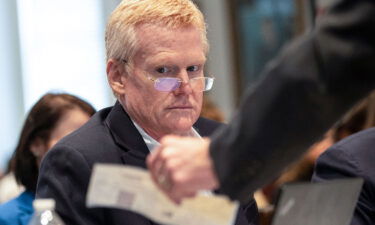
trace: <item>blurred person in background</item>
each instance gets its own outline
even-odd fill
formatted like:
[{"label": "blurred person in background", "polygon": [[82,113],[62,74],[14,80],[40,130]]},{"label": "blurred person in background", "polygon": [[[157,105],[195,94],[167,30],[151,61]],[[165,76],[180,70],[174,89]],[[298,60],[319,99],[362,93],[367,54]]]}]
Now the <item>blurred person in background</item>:
[{"label": "blurred person in background", "polygon": [[358,132],[375,126],[375,90],[369,96],[359,102],[336,123],[324,136],[322,140],[314,144],[301,159],[292,165],[273,182],[267,185],[258,192],[258,195],[264,195],[265,199],[264,205],[258,203],[257,194],[255,195],[260,211],[261,224],[264,225],[269,224],[279,189],[284,184],[294,182],[310,181],[314,172],[314,165],[319,156],[335,143],[349,136]]},{"label": "blurred person in background", "polygon": [[27,225],[33,212],[32,201],[34,200],[40,163],[46,152],[50,149],[62,138],[81,126],[88,121],[91,116],[95,113],[95,109],[87,102],[75,96],[67,94],[46,94],[32,107],[25,120],[15,152],[13,156],[13,163],[11,167],[14,173],[17,182],[25,187],[25,191],[15,198],[1,205],[0,206],[0,225]]},{"label": "blurred person in background", "polygon": [[220,122],[225,122],[225,118],[223,113],[212,100],[208,95],[204,95],[203,97],[203,101],[201,113],[201,117],[207,118],[213,120]]},{"label": "blurred person in background", "polygon": [[[123,0],[112,13],[106,26],[107,80],[117,99],[116,105],[101,110],[91,118],[89,122],[57,144],[45,157],[42,164],[38,181],[37,198],[53,198],[56,202],[56,210],[66,224],[85,225],[117,225],[148,225],[156,223],[141,215],[127,210],[100,207],[86,208],[86,195],[94,163],[108,163],[131,166],[146,169],[146,157],[156,147],[163,136],[170,134],[181,136],[197,137],[202,140],[223,124],[200,117],[203,97],[203,92],[211,89],[214,79],[204,74],[208,44],[206,33],[206,26],[203,15],[193,2],[189,0]],[[257,224],[258,214],[256,204],[252,196],[248,195],[244,200],[245,204],[240,207],[236,221],[237,225]],[[151,201],[142,204],[159,204]]]},{"label": "blurred person in background", "polygon": [[353,225],[371,225],[375,224],[375,156],[374,148],[375,144],[375,128],[373,127],[354,134],[343,139],[332,146],[323,153],[317,160],[313,177],[313,182],[322,182],[335,179],[356,178],[363,178],[364,182],[358,198],[352,220],[350,224]]},{"label": "blurred person in background", "polygon": [[353,115],[349,114],[344,117],[341,124],[336,127],[337,132],[333,136],[338,142],[332,146],[319,157],[316,163],[313,178],[313,182],[321,182],[333,179],[360,177],[364,179],[364,183],[359,196],[354,213],[351,225],[375,225],[375,153],[374,149],[375,143],[375,93],[372,93],[369,97],[362,102],[357,108],[357,112]]}]

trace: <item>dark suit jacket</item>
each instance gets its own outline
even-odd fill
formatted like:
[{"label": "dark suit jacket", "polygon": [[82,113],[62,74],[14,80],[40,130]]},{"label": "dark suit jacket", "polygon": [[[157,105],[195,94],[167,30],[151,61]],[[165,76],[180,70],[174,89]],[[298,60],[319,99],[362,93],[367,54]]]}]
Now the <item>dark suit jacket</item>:
[{"label": "dark suit jacket", "polygon": [[364,184],[361,191],[351,225],[371,225],[375,224],[375,144],[375,127],[367,130],[357,133],[337,143],[330,148],[319,157],[316,164],[315,172],[313,176],[313,181],[322,181],[341,178],[354,177],[362,177],[364,180]]},{"label": "dark suit jacket", "polygon": [[[117,103],[114,107],[101,110],[92,117],[89,122],[76,131],[64,138],[49,151],[43,160],[40,171],[37,190],[37,198],[54,198],[56,201],[56,210],[67,224],[72,225],[114,225],[118,224],[127,225],[150,225],[155,224],[146,218],[133,212],[122,210],[105,208],[87,209],[85,206],[86,194],[90,177],[94,163],[111,163],[129,165],[146,168],[145,161],[149,151],[141,136],[120,104]],[[256,224],[258,215],[255,203],[253,199],[250,203],[242,207],[239,213],[237,225]],[[201,136],[209,136],[220,124],[210,120],[201,118],[196,123],[194,127]],[[246,222],[248,218],[250,222]]]},{"label": "dark suit jacket", "polygon": [[357,101],[369,93],[375,86],[375,0],[337,0],[326,16],[319,19],[315,30],[296,41],[283,50],[279,57],[269,64],[264,72],[262,79],[255,88],[248,89],[239,111],[227,128],[221,129],[213,135],[210,150],[222,191],[233,198],[240,200],[276,177],[287,165],[295,160],[312,144],[320,138],[330,126]]}]

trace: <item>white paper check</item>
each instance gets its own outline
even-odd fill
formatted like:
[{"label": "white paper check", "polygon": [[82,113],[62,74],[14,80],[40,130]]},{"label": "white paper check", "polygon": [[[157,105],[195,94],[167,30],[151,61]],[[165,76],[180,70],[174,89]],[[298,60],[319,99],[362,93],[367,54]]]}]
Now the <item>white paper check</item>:
[{"label": "white paper check", "polygon": [[180,205],[176,205],[165,196],[153,183],[147,170],[134,167],[109,164],[95,164],[89,186],[86,205],[89,207],[110,207],[130,210],[143,215],[161,224],[176,225],[232,225],[234,222],[238,207],[238,202],[232,202],[224,196],[200,194],[193,198],[184,200]]}]

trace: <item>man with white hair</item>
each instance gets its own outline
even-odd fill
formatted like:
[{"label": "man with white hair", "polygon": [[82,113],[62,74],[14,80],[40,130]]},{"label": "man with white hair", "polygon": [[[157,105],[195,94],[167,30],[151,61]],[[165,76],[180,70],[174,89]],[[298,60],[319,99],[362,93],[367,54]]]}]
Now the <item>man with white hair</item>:
[{"label": "man with white hair", "polygon": [[[83,127],[57,144],[47,155],[42,163],[37,192],[37,198],[54,198],[56,202],[56,210],[67,224],[89,225],[94,224],[150,225],[154,223],[142,216],[129,211],[105,208],[87,209],[85,203],[90,174],[94,163],[115,163],[146,168],[145,161],[146,157],[162,137],[169,134],[201,138],[209,135],[221,124],[199,117],[202,105],[203,92],[210,90],[213,84],[213,78],[204,74],[204,69],[208,47],[205,22],[202,14],[190,0],[124,0],[114,11],[109,20],[106,31],[107,67],[107,76],[109,84],[118,100],[115,106],[100,111]],[[250,194],[243,201],[248,203],[239,209],[236,225],[257,224],[257,207]]]}]

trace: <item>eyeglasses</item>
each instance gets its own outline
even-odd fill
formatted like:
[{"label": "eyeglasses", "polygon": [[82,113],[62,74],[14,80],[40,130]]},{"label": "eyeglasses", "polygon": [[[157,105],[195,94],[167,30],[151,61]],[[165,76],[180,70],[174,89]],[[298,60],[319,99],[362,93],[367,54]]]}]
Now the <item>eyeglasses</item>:
[{"label": "eyeglasses", "polygon": [[[154,88],[159,91],[164,92],[168,92],[173,91],[180,87],[183,82],[181,78],[167,77],[153,78],[149,76],[145,76],[150,80],[154,82]],[[191,78],[188,82],[191,87],[194,91],[199,92],[207,91],[211,90],[213,85],[214,79],[213,77],[196,77],[195,78]],[[124,63],[127,63],[127,60],[122,59],[121,61]]]},{"label": "eyeglasses", "polygon": [[[147,76],[148,79],[154,82],[154,88],[159,91],[166,92],[174,91],[175,90],[180,87],[183,82],[180,78],[166,77],[154,78]],[[199,92],[207,91],[211,89],[213,85],[214,79],[213,77],[196,77],[195,78],[191,78],[188,82],[191,87],[194,91]]]}]

